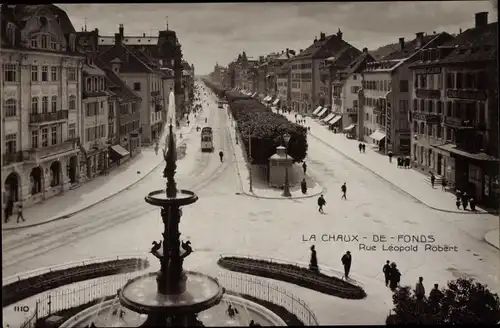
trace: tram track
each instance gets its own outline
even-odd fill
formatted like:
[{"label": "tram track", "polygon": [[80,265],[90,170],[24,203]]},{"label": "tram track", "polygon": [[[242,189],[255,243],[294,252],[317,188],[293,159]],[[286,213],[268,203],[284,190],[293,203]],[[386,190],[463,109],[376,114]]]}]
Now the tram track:
[{"label": "tram track", "polygon": [[[39,233],[35,233],[18,241],[9,242],[3,245],[3,260],[2,266],[4,270],[37,257],[51,251],[71,244],[87,236],[96,234],[118,225],[159,210],[146,204],[142,198],[128,203],[128,207],[113,206],[113,202],[120,198],[116,197],[102,203],[91,209],[74,215],[71,220],[60,221],[68,224],[61,226],[54,226],[49,230]],[[231,165],[232,161],[225,161],[219,165],[204,178],[189,182],[183,187],[197,192],[207,187],[211,183],[224,174]],[[210,113],[211,118],[217,117],[219,127],[225,127],[225,129],[220,128],[217,135],[220,147],[226,149],[228,142],[228,131],[226,117],[221,114],[216,108]],[[202,177],[213,161],[218,161],[218,157],[210,156],[210,154],[201,154],[203,159],[191,173],[190,176]],[[138,189],[146,184],[142,184],[123,193],[121,198],[130,196],[130,193],[136,194]]]}]

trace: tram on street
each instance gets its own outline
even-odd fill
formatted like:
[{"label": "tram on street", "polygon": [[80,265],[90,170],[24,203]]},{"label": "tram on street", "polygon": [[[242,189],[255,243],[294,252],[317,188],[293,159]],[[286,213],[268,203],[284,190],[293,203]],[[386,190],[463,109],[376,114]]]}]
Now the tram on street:
[{"label": "tram on street", "polygon": [[204,152],[206,151],[213,152],[214,149],[213,144],[213,132],[211,127],[203,127],[201,131],[201,151]]}]

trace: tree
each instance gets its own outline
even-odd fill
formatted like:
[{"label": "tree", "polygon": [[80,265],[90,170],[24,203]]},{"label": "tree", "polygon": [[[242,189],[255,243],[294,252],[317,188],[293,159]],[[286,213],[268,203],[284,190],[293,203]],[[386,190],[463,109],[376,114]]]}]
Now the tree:
[{"label": "tree", "polygon": [[460,278],[456,280],[448,282],[447,287],[442,289],[438,292],[430,295],[422,300],[417,300],[415,295],[409,286],[400,288],[393,294],[393,313],[387,318],[386,325],[399,324],[497,324],[500,320],[500,300],[497,294],[492,293],[486,286],[479,283],[470,278]]}]

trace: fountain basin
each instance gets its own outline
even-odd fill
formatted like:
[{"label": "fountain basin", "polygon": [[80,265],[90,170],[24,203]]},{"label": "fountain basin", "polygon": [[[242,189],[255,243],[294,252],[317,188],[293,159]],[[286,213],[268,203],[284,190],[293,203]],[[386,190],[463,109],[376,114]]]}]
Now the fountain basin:
[{"label": "fountain basin", "polygon": [[135,312],[145,314],[156,314],[185,313],[196,313],[201,312],[219,303],[224,293],[224,289],[220,285],[217,280],[207,275],[201,273],[189,271],[184,271],[187,279],[185,280],[186,288],[183,293],[171,295],[165,295],[157,292],[157,272],[149,273],[135,278],[129,281],[121,290],[119,296],[121,304],[125,307]]},{"label": "fountain basin", "polygon": [[167,197],[165,190],[158,190],[151,192],[145,197],[145,201],[151,205],[163,207],[171,205],[183,206],[191,204],[197,201],[199,197],[195,193],[188,190],[183,190],[179,189],[181,190],[177,190],[177,196],[173,198]]}]

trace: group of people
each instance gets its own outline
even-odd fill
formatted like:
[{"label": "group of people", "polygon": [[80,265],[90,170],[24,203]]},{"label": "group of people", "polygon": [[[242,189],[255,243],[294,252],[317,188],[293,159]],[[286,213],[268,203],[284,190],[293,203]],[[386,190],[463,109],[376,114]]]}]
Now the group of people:
[{"label": "group of people", "polygon": [[[5,207],[4,212],[4,223],[7,223],[12,215],[13,215],[14,209],[14,201],[11,199],[9,199]],[[19,223],[21,219],[25,223],[25,219],[23,215],[23,209],[22,204],[19,203],[17,206],[17,223]]]},{"label": "group of people", "polygon": [[362,143],[360,143],[359,142],[358,147],[360,153],[365,153],[366,151],[366,145]]},{"label": "group of people", "polygon": [[471,211],[476,211],[476,203],[475,198],[469,195],[464,190],[463,194],[460,190],[456,190],[456,206],[459,210],[461,205],[462,206],[463,210],[467,210],[467,208],[470,204],[470,206]]},{"label": "group of people", "polygon": [[[347,280],[349,277],[352,261],[352,256],[350,251],[346,251],[346,252],[341,258],[341,262],[343,266],[344,270],[344,274],[343,278]],[[309,270],[314,272],[319,273],[319,268],[318,264],[317,253],[315,249],[315,245],[312,245],[310,248],[311,253],[309,266]]]},{"label": "group of people", "polygon": [[388,259],[383,267],[383,271],[385,279],[385,285],[390,287],[393,292],[398,286],[400,282],[401,277],[401,273],[397,267],[396,263],[394,262],[390,263],[390,262]]},{"label": "group of people", "polygon": [[[318,212],[324,214],[324,209],[322,208],[326,205],[326,201],[323,194],[321,194],[318,198],[317,202],[318,208]],[[342,194],[341,199],[347,200],[346,196],[347,190],[346,182],[345,181],[341,187],[341,192]]]}]

